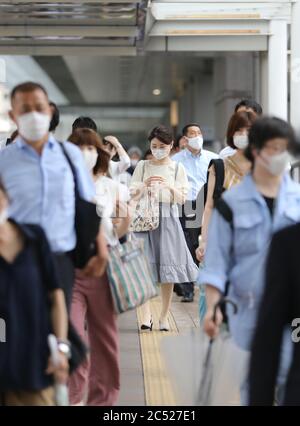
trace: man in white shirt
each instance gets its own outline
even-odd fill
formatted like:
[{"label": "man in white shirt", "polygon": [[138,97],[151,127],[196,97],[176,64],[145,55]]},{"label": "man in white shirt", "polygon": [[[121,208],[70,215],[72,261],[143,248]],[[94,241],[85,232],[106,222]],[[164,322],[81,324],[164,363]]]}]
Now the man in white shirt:
[{"label": "man in white shirt", "polygon": [[[218,158],[218,155],[210,151],[203,149],[203,137],[201,129],[198,124],[192,123],[187,125],[183,128],[182,133],[186,140],[187,144],[186,148],[172,157],[172,160],[183,164],[185,168],[189,181],[190,187],[186,202],[182,213],[181,222],[185,235],[188,246],[195,262],[197,263],[195,255],[195,251],[198,245],[198,237],[200,232],[201,220],[199,213],[201,210],[200,206],[196,206],[197,197],[200,191],[207,181],[207,177],[208,167],[212,159]],[[194,283],[183,283],[182,287],[183,297],[182,302],[193,302]]]}]

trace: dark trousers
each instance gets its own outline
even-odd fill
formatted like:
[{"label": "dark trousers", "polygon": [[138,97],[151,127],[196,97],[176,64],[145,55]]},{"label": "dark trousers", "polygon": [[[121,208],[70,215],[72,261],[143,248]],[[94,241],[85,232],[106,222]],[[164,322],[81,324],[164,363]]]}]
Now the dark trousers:
[{"label": "dark trousers", "polygon": [[[184,208],[182,209],[182,213],[180,216],[180,220],[182,228],[183,229],[187,245],[195,263],[198,265],[198,262],[196,257],[195,252],[198,246],[198,238],[201,232],[200,226],[192,227],[191,222],[195,221],[197,218],[190,217],[191,211],[195,210],[196,206],[196,200],[191,201],[190,209]],[[184,295],[194,294],[194,282],[187,282],[185,283],[181,283],[180,286]]]},{"label": "dark trousers", "polygon": [[54,259],[58,274],[58,279],[59,277],[61,287],[64,291],[68,312],[70,312],[71,303],[72,297],[72,291],[75,279],[75,270],[73,262],[71,256],[71,254],[67,253],[54,253]]}]

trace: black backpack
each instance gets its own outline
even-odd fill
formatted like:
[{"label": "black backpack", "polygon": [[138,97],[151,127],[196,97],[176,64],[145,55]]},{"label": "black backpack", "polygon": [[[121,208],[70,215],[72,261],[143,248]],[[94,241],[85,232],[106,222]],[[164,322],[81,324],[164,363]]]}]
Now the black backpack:
[{"label": "black backpack", "polygon": [[211,160],[208,167],[207,178],[206,184],[204,186],[204,205],[206,204],[207,194],[207,190],[209,175],[209,169],[213,166],[214,166],[216,179],[213,195],[214,204],[216,205],[217,199],[218,201],[221,197],[221,196],[224,191],[224,186],[223,188],[225,174],[224,163],[222,159],[215,159]]}]

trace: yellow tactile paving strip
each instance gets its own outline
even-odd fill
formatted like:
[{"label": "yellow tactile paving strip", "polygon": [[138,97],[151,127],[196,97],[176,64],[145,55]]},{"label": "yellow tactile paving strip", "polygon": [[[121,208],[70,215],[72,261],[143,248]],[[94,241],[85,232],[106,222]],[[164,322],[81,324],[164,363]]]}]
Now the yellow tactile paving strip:
[{"label": "yellow tactile paving strip", "polygon": [[[170,332],[159,332],[159,318],[161,306],[161,299],[158,297],[151,300],[151,310],[154,323],[153,332],[140,330],[141,323],[141,311],[137,308],[137,317],[139,329],[139,336],[142,361],[144,380],[145,400],[146,406],[154,406],[158,405],[169,406],[181,405],[179,401],[176,401],[176,394],[166,368],[165,363],[165,359],[161,352],[161,342],[164,337],[172,335],[175,336],[187,329],[193,327],[199,327],[197,315],[198,309],[191,305],[188,306],[172,302],[171,311],[169,318],[170,328]],[[239,393],[226,405],[233,406],[240,405]]]},{"label": "yellow tactile paving strip", "polygon": [[[160,297],[151,300],[151,310],[154,323],[152,332],[148,331],[139,331],[144,377],[145,395],[146,405],[149,406],[161,405],[172,406],[176,405],[176,400],[174,391],[166,370],[164,358],[161,355],[160,345],[163,338],[168,335],[178,335],[178,330],[175,321],[171,313],[169,317],[170,327],[170,332],[163,332],[159,331],[159,318],[161,306]],[[141,314],[139,309],[137,309],[137,314],[139,329],[141,325]]]}]

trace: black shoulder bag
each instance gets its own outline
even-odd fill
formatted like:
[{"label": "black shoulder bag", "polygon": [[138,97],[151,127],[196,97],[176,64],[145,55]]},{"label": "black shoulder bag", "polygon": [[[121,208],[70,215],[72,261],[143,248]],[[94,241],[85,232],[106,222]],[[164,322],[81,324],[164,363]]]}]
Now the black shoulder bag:
[{"label": "black shoulder bag", "polygon": [[84,268],[92,256],[93,257],[97,253],[96,240],[99,230],[100,222],[100,218],[97,213],[96,208],[96,204],[85,200],[80,195],[78,185],[76,170],[62,142],[60,144],[63,152],[67,160],[73,175],[75,187],[75,228],[77,240],[76,246],[72,254],[75,267],[80,269]]}]

